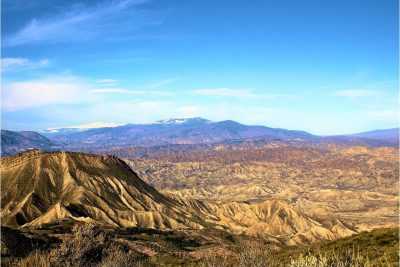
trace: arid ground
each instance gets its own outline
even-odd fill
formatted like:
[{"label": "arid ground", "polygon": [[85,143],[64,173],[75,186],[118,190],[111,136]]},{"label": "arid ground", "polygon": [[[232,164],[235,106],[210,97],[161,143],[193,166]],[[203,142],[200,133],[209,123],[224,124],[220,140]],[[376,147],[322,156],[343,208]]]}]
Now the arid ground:
[{"label": "arid ground", "polygon": [[[111,253],[131,256],[129,263],[167,265],[210,264],[214,261],[228,266],[238,264],[246,257],[251,257],[245,261],[259,261],[262,266],[304,266],[292,264],[320,259],[342,261],[349,252],[354,262],[359,261],[366,265],[366,258],[377,266],[394,265],[398,258],[396,251],[398,222],[398,149],[386,147],[375,148],[328,145],[296,145],[277,142],[265,144],[244,143],[188,147],[172,152],[170,148],[160,148],[137,156],[135,148],[109,151],[122,157],[65,152],[27,152],[11,157],[2,158],[2,252],[6,263],[16,265],[45,257],[56,266],[62,260],[74,265],[87,264],[105,264]],[[79,253],[67,244],[74,242],[83,243],[76,238],[86,239],[88,251],[73,260],[68,254]],[[99,240],[97,246],[92,248],[90,239]],[[89,253],[96,253],[91,262]],[[25,244],[23,250],[19,249],[19,244]],[[64,254],[64,259],[54,255]],[[314,251],[308,257],[306,251]],[[243,250],[249,249],[248,256]]]}]

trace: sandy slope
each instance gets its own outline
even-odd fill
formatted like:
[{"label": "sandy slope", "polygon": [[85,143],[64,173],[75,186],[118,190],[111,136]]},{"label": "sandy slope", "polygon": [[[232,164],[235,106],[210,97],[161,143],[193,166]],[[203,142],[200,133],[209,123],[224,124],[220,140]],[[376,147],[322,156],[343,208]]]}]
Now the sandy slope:
[{"label": "sandy slope", "polygon": [[385,227],[398,227],[399,201],[399,152],[396,148],[341,147],[337,146],[321,147],[301,147],[281,145],[269,146],[250,146],[240,145],[211,147],[207,149],[155,154],[154,158],[125,159],[144,180],[162,192],[185,198],[192,198],[218,201],[228,203],[234,201],[251,202],[278,199],[287,202],[301,214],[328,225],[336,219],[359,231]]},{"label": "sandy slope", "polygon": [[331,240],[355,233],[339,221],[321,222],[303,213],[296,207],[282,200],[267,200],[259,203],[233,202],[218,203],[175,196],[163,195],[140,179],[125,162],[115,157],[62,152],[46,153],[30,152],[18,156],[1,159],[1,195],[2,199],[1,218],[3,225],[14,227],[33,228],[66,221],[77,221],[92,222],[115,227],[141,227],[161,229],[190,229],[213,228],[224,229],[232,233],[264,236],[276,241],[290,244],[305,243],[325,239]]},{"label": "sandy slope", "polygon": [[159,193],[153,188],[145,183],[123,162],[117,158],[111,157],[92,156],[78,153],[60,153],[27,154],[17,157],[3,159],[1,168],[2,204],[1,216],[3,224],[13,226],[37,226],[63,219],[94,221],[109,225],[128,227],[135,226],[159,228],[197,228],[202,227],[190,219],[190,214],[182,209],[172,200]]}]

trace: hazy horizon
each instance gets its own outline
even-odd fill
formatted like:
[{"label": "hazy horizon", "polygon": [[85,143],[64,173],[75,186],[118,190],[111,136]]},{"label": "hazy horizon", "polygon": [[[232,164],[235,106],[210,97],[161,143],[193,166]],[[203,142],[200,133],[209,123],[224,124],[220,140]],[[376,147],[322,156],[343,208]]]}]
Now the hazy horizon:
[{"label": "hazy horizon", "polygon": [[[213,123],[218,122],[227,121],[230,119],[224,120],[220,120],[216,121],[201,117],[187,117],[183,118],[172,118],[162,119],[157,121],[137,123],[127,122],[129,123],[123,123],[101,122],[93,122],[89,123],[72,125],[68,125],[53,127],[33,129],[5,129],[3,130],[20,131],[36,131],[40,133],[54,131],[62,129],[78,129],[87,130],[99,128],[110,128],[128,125],[153,124],[162,123],[162,121],[174,120],[183,119],[183,120],[190,119],[202,119],[207,120]],[[371,132],[375,131],[386,130],[399,129],[399,127],[391,127],[393,128],[372,129],[360,132],[354,132],[331,134],[320,134],[308,132],[315,135],[325,136],[344,135],[359,134],[357,133]],[[260,126],[269,127],[268,125],[254,124],[249,124],[243,123],[239,121],[234,121],[243,125],[252,126]],[[281,129],[305,131],[301,129],[296,129],[283,128]]]},{"label": "hazy horizon", "polygon": [[99,123],[113,124],[146,123],[172,118],[202,117],[213,121],[232,120],[245,124],[300,130],[321,135],[347,134],[398,127],[398,1],[333,1],[321,5],[320,1],[284,2],[256,1],[251,4],[223,1],[184,1],[117,0],[113,1],[44,1],[27,3],[20,0],[4,0],[2,22],[2,128],[16,130],[36,130]]}]

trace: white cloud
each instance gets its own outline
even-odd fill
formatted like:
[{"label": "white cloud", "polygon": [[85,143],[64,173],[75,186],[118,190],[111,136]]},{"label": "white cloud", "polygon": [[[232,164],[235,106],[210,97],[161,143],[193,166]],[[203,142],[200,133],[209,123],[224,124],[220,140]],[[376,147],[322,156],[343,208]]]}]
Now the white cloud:
[{"label": "white cloud", "polygon": [[[117,122],[117,124],[138,123],[152,123],[161,119],[183,117],[194,117],[193,115],[198,113],[191,113],[195,110],[190,110],[189,106],[172,100],[170,101],[160,100],[142,100],[144,99],[137,100],[134,99],[130,100],[98,101],[86,105],[81,109],[71,109],[66,106],[60,107],[51,107],[51,111],[53,117],[55,116],[63,118],[63,121],[69,121],[73,123],[75,121],[80,122],[80,118],[86,121],[94,121]],[[198,111],[203,111],[207,109],[207,107],[203,107]],[[193,107],[196,109],[201,107]]]},{"label": "white cloud", "polygon": [[28,69],[33,69],[40,68],[48,66],[50,60],[46,59],[42,59],[37,61],[33,61],[29,59],[17,57],[18,58],[2,58],[1,61],[1,68],[3,72],[6,71],[14,71]]},{"label": "white cloud", "polygon": [[227,97],[256,97],[257,95],[251,91],[246,89],[240,89],[220,88],[215,88],[213,89],[198,89],[193,91],[195,94],[200,95],[206,96]]},{"label": "white cloud", "polygon": [[124,125],[124,124],[105,122],[90,122],[92,123],[87,123],[83,124],[68,126],[60,127],[48,128],[47,131],[54,132],[58,132],[56,131],[63,128],[74,129],[88,129],[112,127],[116,127]]},{"label": "white cloud", "polygon": [[154,95],[165,96],[172,95],[171,92],[156,90],[152,90],[174,82],[178,79],[176,78],[170,78],[172,79],[167,79],[155,82],[145,85],[141,86],[141,90],[116,87],[115,86],[119,81],[112,79],[106,79],[96,80],[96,83],[105,88],[97,88],[90,91],[93,94],[120,94],[143,95]]},{"label": "white cloud", "polygon": [[[79,104],[84,103],[87,105],[93,105],[99,102],[113,102],[120,100],[122,96],[131,96],[125,101],[130,101],[138,96],[144,97],[165,97],[174,95],[168,91],[152,90],[150,89],[136,90],[117,87],[104,87],[98,88],[98,83],[90,82],[86,79],[80,77],[67,74],[62,74],[30,80],[6,82],[1,89],[1,97],[2,109],[5,111],[14,111],[57,104]],[[108,98],[109,95],[114,95],[118,98],[112,99]]]},{"label": "white cloud", "polygon": [[146,87],[150,88],[158,88],[172,83],[178,80],[178,78],[170,78],[168,79],[162,80],[151,84]]},{"label": "white cloud", "polygon": [[142,91],[139,92],[135,91],[131,91],[127,89],[119,88],[108,88],[104,89],[94,89],[90,90],[90,93],[95,94],[142,94]]},{"label": "white cloud", "polygon": [[103,86],[115,86],[118,82],[117,80],[113,79],[99,79],[101,80],[96,80],[96,84],[97,83]]},{"label": "white cloud", "polygon": [[123,88],[101,88],[99,89],[91,89],[89,92],[92,94],[118,94],[137,95],[146,95],[169,96],[173,94],[170,92],[161,91],[147,90],[131,90]]},{"label": "white cloud", "polygon": [[104,1],[94,6],[86,6],[82,4],[73,6],[69,10],[64,13],[55,14],[53,17],[41,18],[33,18],[27,25],[17,32],[4,38],[4,46],[15,46],[30,43],[51,42],[82,41],[95,38],[104,33],[106,38],[114,34],[116,36],[123,33],[127,35],[146,25],[156,24],[160,18],[151,18],[148,13],[143,10],[134,8],[143,3],[148,2],[148,0],[117,0],[115,1]]},{"label": "white cloud", "polygon": [[165,101],[137,100],[125,100],[123,101],[119,101],[96,103],[87,107],[86,113],[87,117],[93,120],[112,121],[131,123],[150,123],[165,117],[174,117],[176,103]]},{"label": "white cloud", "polygon": [[24,58],[3,58],[2,60],[1,58],[2,64],[2,68],[5,69],[15,67],[25,66],[31,62],[28,59]]},{"label": "white cloud", "polygon": [[348,90],[339,90],[334,93],[335,96],[352,98],[367,97],[371,97],[380,95],[379,91],[374,90],[360,89],[350,89]]},{"label": "white cloud", "polygon": [[301,96],[299,96],[288,94],[278,94],[260,93],[250,89],[241,89],[221,88],[208,88],[204,89],[198,89],[191,91],[196,95],[212,97],[225,97],[240,98],[263,99],[274,99],[278,98],[293,99],[297,99]]},{"label": "white cloud", "polygon": [[14,111],[34,107],[38,107],[53,104],[76,103],[86,98],[87,100],[87,87],[88,85],[78,78],[73,76],[55,76],[34,80],[13,82],[7,83],[2,87],[2,108],[7,111]]}]

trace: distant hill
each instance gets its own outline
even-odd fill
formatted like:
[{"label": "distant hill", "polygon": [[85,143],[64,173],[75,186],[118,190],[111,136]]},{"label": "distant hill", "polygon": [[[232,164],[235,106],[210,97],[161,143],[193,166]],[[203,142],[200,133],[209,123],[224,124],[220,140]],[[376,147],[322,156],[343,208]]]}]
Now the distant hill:
[{"label": "distant hill", "polygon": [[398,142],[399,138],[399,128],[391,128],[393,129],[389,129],[377,130],[365,132],[354,134],[352,136],[377,140],[382,140],[394,142]]},{"label": "distant hill", "polygon": [[257,140],[262,143],[267,143],[273,141],[314,143],[315,144],[322,144],[331,143],[345,145],[390,146],[397,146],[397,142],[398,130],[393,129],[377,131],[352,135],[330,136],[317,136],[304,131],[292,130],[262,126],[246,125],[230,120],[215,122],[201,118],[180,118],[159,121],[151,124],[130,124],[114,127],[108,127],[89,129],[88,130],[63,128],[42,133],[55,143],[63,144],[66,149],[80,150],[85,149],[105,149],[108,147],[130,147],[134,146],[149,147],[169,145],[191,145],[225,143],[248,141],[253,141]]},{"label": "distant hill", "polygon": [[236,144],[246,142],[252,142],[255,146],[277,141],[285,143],[301,143],[306,145],[313,144],[336,144],[350,146],[358,145],[365,146],[398,146],[398,129],[380,130],[352,135],[330,136],[317,136],[304,131],[291,130],[279,128],[272,128],[264,126],[245,125],[231,120],[216,122],[201,118],[179,118],[177,119],[162,120],[151,124],[129,124],[111,127],[91,128],[65,128],[45,130],[41,134],[29,131],[21,132],[2,130],[2,155],[11,155],[32,148],[47,150],[56,148],[65,150],[95,152],[118,148],[143,147],[148,148],[152,147],[184,145]]},{"label": "distant hill", "polygon": [[273,128],[262,126],[250,126],[229,120],[217,122],[213,122],[202,118],[191,118],[189,119],[173,119],[161,121],[151,124],[129,124],[122,126],[92,129],[84,131],[76,131],[72,132],[65,129],[61,129],[57,132],[45,132],[44,134],[50,139],[56,142],[64,144],[70,147],[91,147],[114,146],[152,146],[172,144],[208,144],[241,139],[252,139],[257,138],[289,140],[297,139],[306,140],[311,140],[317,137],[309,133],[302,131],[294,131],[285,129]]},{"label": "distant hill", "polygon": [[359,133],[346,135],[327,136],[322,138],[325,142],[332,143],[348,145],[355,145],[378,146],[399,146],[399,128],[393,128],[391,129],[387,129],[377,130]]},{"label": "distant hill", "polygon": [[1,155],[11,155],[29,149],[45,149],[43,150],[50,149],[54,144],[49,139],[42,135],[36,132],[30,131],[24,131],[18,132],[6,130],[1,130]]}]

